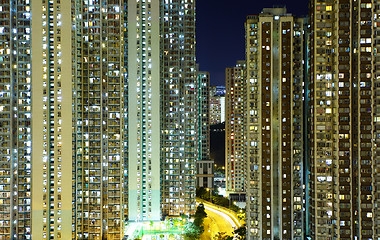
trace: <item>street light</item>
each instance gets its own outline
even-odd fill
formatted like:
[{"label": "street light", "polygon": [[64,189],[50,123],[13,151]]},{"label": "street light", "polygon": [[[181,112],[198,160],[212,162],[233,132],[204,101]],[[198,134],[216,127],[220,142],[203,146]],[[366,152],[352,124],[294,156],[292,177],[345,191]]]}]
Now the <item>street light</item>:
[{"label": "street light", "polygon": [[207,188],[206,189],[209,193],[209,197],[211,204],[212,202],[212,194],[211,196],[212,192],[211,189]]}]

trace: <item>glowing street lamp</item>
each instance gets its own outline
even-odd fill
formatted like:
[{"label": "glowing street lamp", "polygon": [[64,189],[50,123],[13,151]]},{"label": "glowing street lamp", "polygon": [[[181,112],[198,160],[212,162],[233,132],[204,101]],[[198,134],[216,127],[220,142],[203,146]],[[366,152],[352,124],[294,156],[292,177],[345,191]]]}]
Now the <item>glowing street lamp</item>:
[{"label": "glowing street lamp", "polygon": [[212,202],[212,190],[208,188],[205,189],[209,192],[209,197],[211,204]]}]

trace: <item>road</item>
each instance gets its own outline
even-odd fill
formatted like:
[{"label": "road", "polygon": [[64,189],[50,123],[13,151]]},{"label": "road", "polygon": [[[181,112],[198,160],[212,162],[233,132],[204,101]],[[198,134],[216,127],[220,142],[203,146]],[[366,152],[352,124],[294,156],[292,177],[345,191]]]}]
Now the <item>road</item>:
[{"label": "road", "polygon": [[[219,232],[225,232],[227,236],[228,235],[233,236],[233,233],[235,229],[239,226],[240,227],[239,221],[232,216],[229,216],[228,213],[212,205],[205,203],[204,203],[206,214],[207,212],[207,217],[204,222],[205,232],[201,235],[201,239],[204,240],[208,240],[213,239],[214,236]],[[237,223],[235,221],[236,219]]]}]

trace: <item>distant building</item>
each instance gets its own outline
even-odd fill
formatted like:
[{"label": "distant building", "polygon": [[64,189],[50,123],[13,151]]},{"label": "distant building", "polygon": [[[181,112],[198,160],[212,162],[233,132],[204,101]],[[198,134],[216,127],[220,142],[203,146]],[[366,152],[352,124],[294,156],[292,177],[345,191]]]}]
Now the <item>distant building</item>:
[{"label": "distant building", "polygon": [[246,122],[245,135],[247,143],[247,147],[245,159],[247,159],[247,205],[246,210],[248,239],[252,240],[265,239],[304,239],[304,208],[305,200],[304,196],[303,165],[303,107],[302,103],[303,93],[304,71],[303,59],[305,50],[303,37],[304,29],[304,20],[287,13],[286,8],[266,8],[258,15],[248,16],[245,24],[246,36],[247,79],[246,88]]},{"label": "distant building", "polygon": [[226,190],[225,186],[226,188],[225,173],[223,169],[223,173],[218,172],[214,172],[214,191],[217,191],[219,195],[221,195],[225,197],[227,197]]},{"label": "distant building", "polygon": [[213,188],[214,166],[214,161],[210,159],[210,135],[209,112],[209,81],[210,77],[208,72],[197,71],[198,95],[198,153],[196,177],[197,179],[197,187],[202,187],[211,189]]},{"label": "distant building", "polygon": [[209,115],[210,121],[210,125],[214,125],[220,123],[225,122],[225,95],[226,91],[224,86],[210,86],[209,107],[210,111]]},{"label": "distant building", "polygon": [[225,148],[226,156],[225,154],[226,186],[226,190],[227,194],[234,193],[245,193],[245,175],[246,163],[245,142],[244,131],[246,118],[244,118],[245,114],[245,61],[238,61],[235,67],[229,67],[225,69],[226,85],[226,113],[225,136],[226,143]]}]

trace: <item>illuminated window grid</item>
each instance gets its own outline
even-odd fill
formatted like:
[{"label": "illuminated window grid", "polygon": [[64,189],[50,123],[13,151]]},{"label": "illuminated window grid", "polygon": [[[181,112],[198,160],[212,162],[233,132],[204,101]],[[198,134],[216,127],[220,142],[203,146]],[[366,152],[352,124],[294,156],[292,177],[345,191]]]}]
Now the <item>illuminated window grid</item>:
[{"label": "illuminated window grid", "polygon": [[245,149],[244,130],[245,122],[244,115],[245,105],[244,101],[245,95],[245,75],[244,77],[245,66],[238,63],[235,67],[226,69],[226,123],[226,146],[227,150],[226,155],[226,161],[227,165],[226,172],[226,190],[233,193],[245,191],[244,175],[245,163]]},{"label": "illuminated window grid", "polygon": [[[75,226],[72,237],[85,238],[95,238],[106,237],[112,239],[120,239],[124,228],[124,221],[126,217],[123,210],[125,206],[124,147],[123,141],[124,115],[122,106],[124,102],[124,54],[124,47],[121,41],[124,36],[123,26],[125,20],[122,16],[123,5],[122,1],[116,1],[111,5],[106,7],[95,1],[90,1],[82,6],[88,11],[81,12],[81,5],[76,6],[76,16],[82,15],[78,30],[83,30],[82,34],[75,40],[79,42],[81,51],[76,57],[79,64],[81,73],[76,76],[75,86],[76,92],[75,106],[77,113],[73,122],[76,129],[74,136],[76,147],[73,164],[73,176],[75,180],[75,185],[73,190],[76,194],[74,198],[76,211],[73,211],[73,222]],[[103,12],[107,12],[107,19],[100,18]],[[101,26],[107,26],[107,31],[101,33]]]},{"label": "illuminated window grid", "polygon": [[[162,119],[163,138],[162,142],[163,176],[163,215],[170,215],[177,216],[181,214],[194,214],[195,210],[195,161],[197,157],[197,152],[195,148],[197,139],[197,134],[195,129],[197,116],[195,90],[196,92],[195,59],[195,41],[194,37],[195,31],[195,4],[193,0],[185,2],[162,2],[162,20],[161,24],[162,30],[163,55],[161,72],[163,73],[161,86],[163,99],[168,98],[173,98],[169,105],[163,102]],[[165,54],[167,52],[171,54]]]},{"label": "illuminated window grid", "polygon": [[[31,166],[31,137],[30,120],[31,116],[30,83],[30,4],[26,1],[21,1],[11,6],[9,2],[5,2],[0,5],[2,16],[2,25],[0,28],[0,60],[1,64],[0,91],[0,186],[0,238],[15,238],[30,239],[31,222],[30,217],[30,206],[31,202],[30,198]],[[18,41],[10,41],[16,39]]]},{"label": "illuminated window grid", "polygon": [[[280,202],[278,202],[281,220],[279,236],[285,239],[291,238],[300,239],[303,230],[302,211],[303,192],[302,187],[302,173],[301,162],[302,144],[300,144],[302,133],[302,109],[301,105],[302,93],[301,82],[292,79],[286,74],[292,71],[295,79],[303,79],[303,74],[301,64],[303,57],[302,48],[298,49],[303,41],[301,32],[303,27],[302,19],[297,19],[292,17],[285,20],[285,16],[278,16],[270,14],[267,8],[266,13],[256,16],[248,16],[246,24],[246,40],[247,46],[246,51],[247,67],[247,126],[246,130],[247,144],[247,157],[250,161],[247,176],[247,208],[249,212],[247,222],[250,239],[261,239],[273,236],[274,232],[273,221],[273,214],[276,208],[276,203],[270,196],[275,193],[275,187],[271,190],[271,170],[276,166],[270,162],[272,154],[280,150],[282,158],[279,178],[282,192],[278,192]],[[276,124],[273,120],[275,116],[268,118],[268,113],[271,114],[272,108],[276,107],[275,93],[269,94],[270,99],[266,93],[277,85],[273,82],[277,77],[271,78],[271,66],[275,61],[275,55],[270,50],[276,47],[275,43],[271,46],[272,30],[276,32],[279,28],[279,39],[274,40],[287,46],[281,48],[280,58],[281,68],[278,84],[281,99],[287,99],[278,104],[282,109],[273,112],[279,112],[281,121],[277,140],[280,144],[277,149],[271,145],[272,139],[276,135],[270,132],[277,128]],[[288,44],[293,35],[293,47],[298,50],[291,52]],[[289,142],[289,135],[294,136]],[[289,193],[289,182],[292,187]],[[300,87],[288,88],[293,85]],[[297,218],[292,219],[293,213]],[[277,25],[276,20],[280,20]],[[290,195],[290,197],[281,197]],[[287,102],[291,102],[290,106]]]},{"label": "illuminated window grid", "polygon": [[[61,103],[62,99],[61,92],[61,33],[61,20],[60,3],[46,2],[42,6],[43,37],[42,42],[43,60],[42,64],[43,72],[43,132],[44,130],[43,139],[43,232],[43,238],[47,238],[53,236],[60,239],[61,235],[61,202],[62,198],[61,193],[61,123]],[[56,33],[54,36],[51,35],[52,31]]]},{"label": "illuminated window grid", "polygon": [[[373,73],[375,60],[370,52],[375,45],[372,36],[376,25],[368,24],[372,19],[377,8],[373,7],[373,2],[351,2],[341,6],[335,4],[313,1],[312,7],[314,30],[317,34],[313,38],[314,57],[311,67],[314,81],[312,87],[314,91],[316,100],[313,105],[315,123],[313,127],[314,132],[313,143],[315,149],[312,156],[313,166],[312,179],[314,186],[313,192],[316,204],[312,205],[313,215],[312,222],[321,222],[312,229],[313,237],[330,237],[328,230],[332,227],[328,224],[329,218],[334,218],[339,224],[338,238],[347,239],[354,237],[369,239],[379,237],[380,231],[373,231],[374,215],[380,216],[375,213],[373,197],[376,193],[373,186],[375,178],[370,178],[376,157],[373,141],[378,138],[374,135],[373,116],[374,118],[372,106],[376,96],[372,90],[376,91]],[[337,173],[334,178],[337,183],[332,184],[328,181],[324,181],[325,177],[331,177],[331,171]],[[328,59],[334,54],[339,61],[332,64],[323,60]],[[331,28],[329,24],[334,24],[339,21],[339,29]],[[335,211],[336,207],[330,203],[339,202],[339,211]],[[351,212],[362,212],[356,217],[352,217]],[[339,38],[339,42],[330,41],[334,37]],[[327,216],[319,213],[323,211],[327,211]],[[328,189],[326,196],[321,190]],[[335,12],[339,9],[339,15],[335,17]],[[358,21],[351,21],[355,15]],[[322,94],[328,96],[324,98],[317,94]],[[329,133],[323,136],[320,131]],[[324,205],[326,197],[329,203]],[[322,170],[326,166],[327,171]],[[351,48],[354,45],[358,47]]]},{"label": "illuminated window grid", "polygon": [[152,191],[151,179],[152,161],[152,130],[151,132],[152,124],[152,93],[151,89],[152,85],[152,58],[151,60],[152,52],[152,26],[151,5],[148,0],[148,3],[137,3],[137,21],[136,25],[137,39],[137,83],[137,114],[138,118],[137,123],[137,134],[138,138],[137,149],[137,169],[133,169],[132,171],[137,171],[137,199],[136,206],[138,215],[140,220],[150,219],[152,215]]}]

